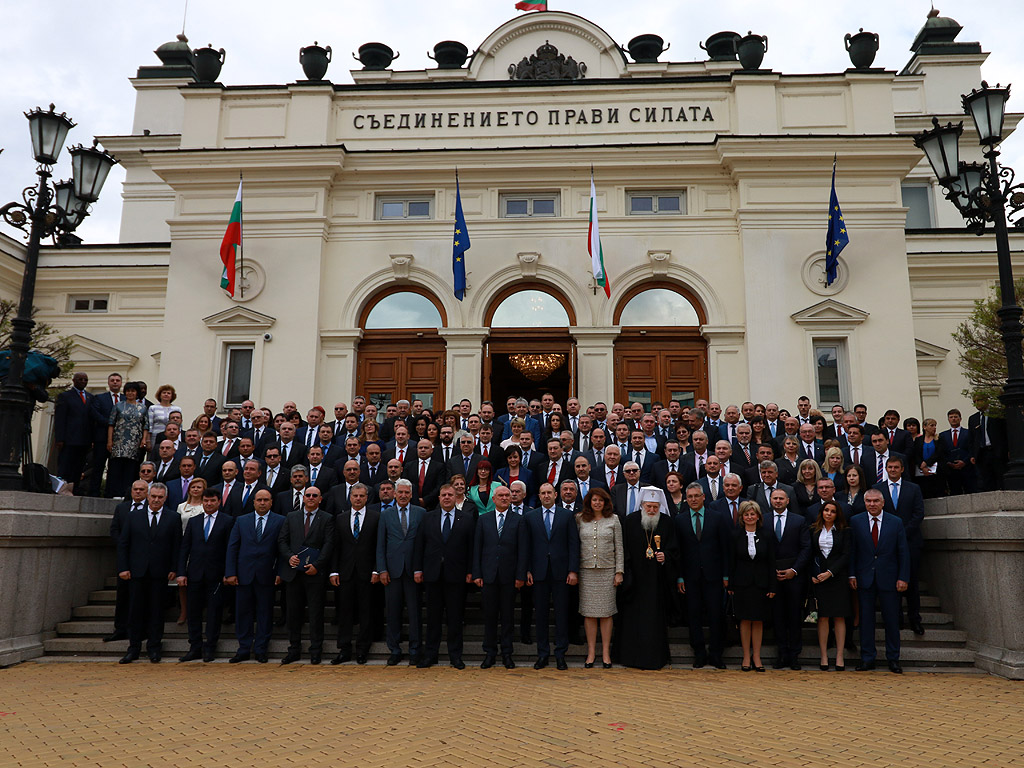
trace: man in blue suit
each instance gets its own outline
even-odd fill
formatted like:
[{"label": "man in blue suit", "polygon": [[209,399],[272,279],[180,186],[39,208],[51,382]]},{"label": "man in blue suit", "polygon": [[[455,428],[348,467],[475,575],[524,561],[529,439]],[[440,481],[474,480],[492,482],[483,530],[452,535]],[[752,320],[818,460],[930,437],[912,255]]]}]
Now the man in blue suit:
[{"label": "man in blue suit", "polygon": [[923,495],[918,485],[902,478],[905,469],[903,461],[899,456],[891,456],[886,465],[887,480],[873,486],[883,494],[885,512],[897,516],[902,520],[908,544],[910,560],[910,575],[908,588],[906,592],[908,620],[915,635],[924,635],[924,630],[920,613],[920,598],[918,585],[920,564],[923,548],[923,537],[920,529],[924,518],[924,506]]},{"label": "man in blue suit", "polygon": [[886,656],[890,672],[901,674],[899,622],[900,593],[906,591],[910,577],[910,558],[906,533],[902,521],[898,516],[884,512],[884,496],[878,489],[869,489],[863,497],[867,512],[856,515],[851,519],[852,539],[850,585],[857,592],[860,605],[861,659],[855,670],[862,671],[875,669],[877,652],[875,637],[875,603],[880,602],[885,632]]},{"label": "man in blue suit", "polygon": [[[236,634],[240,646],[230,663],[247,661],[254,652],[257,663],[266,663],[272,623],[274,588],[281,581],[278,575],[278,539],[286,517],[272,512],[273,496],[265,487],[256,493],[254,499],[254,512],[237,518],[229,539],[225,567],[225,583],[236,587]],[[255,638],[253,632],[254,621],[256,626]]]},{"label": "man in blue suit", "polygon": [[971,464],[970,439],[968,429],[961,427],[962,415],[958,408],[948,410],[947,417],[950,427],[937,436],[946,461],[939,471],[945,477],[950,495],[959,495],[974,492],[974,468]]},{"label": "man in blue suit", "polygon": [[129,643],[127,654],[119,661],[124,665],[139,658],[143,634],[147,636],[147,651],[151,662],[158,663],[161,659],[161,648],[164,624],[163,619],[164,597],[168,580],[175,580],[182,530],[178,512],[165,507],[167,488],[161,483],[153,482],[149,489],[147,505],[143,509],[129,512],[127,524],[121,531],[118,546],[119,578],[129,582],[130,593],[128,629]]},{"label": "man in blue suit", "polygon": [[[109,454],[106,449],[106,442],[110,413],[123,396],[121,390],[123,379],[119,373],[110,373],[107,380],[108,391],[94,396],[91,402],[91,416],[94,427],[94,444],[92,458],[92,468],[89,489],[89,495],[95,497],[99,496],[104,469],[109,458]],[[115,494],[112,486],[106,490],[106,495],[109,499]]]},{"label": "man in blue suit", "polygon": [[[706,498],[702,484],[690,483],[685,490],[685,497],[688,508],[674,518],[681,554],[678,590],[684,597],[688,620],[690,644],[694,652],[693,668],[702,668],[707,662],[719,669],[726,669],[723,659],[724,591],[728,585],[728,547],[731,541],[733,526],[732,518],[704,505]],[[707,615],[710,645],[705,646],[703,619]]]},{"label": "man in blue suit", "polygon": [[501,629],[500,640],[503,663],[507,670],[516,668],[512,658],[515,592],[523,586],[525,578],[525,562],[520,563],[518,530],[522,517],[510,508],[512,497],[509,488],[501,487],[494,490],[493,497],[495,509],[479,517],[475,533],[473,565],[473,582],[482,589],[481,599],[484,617],[484,630],[483,649],[485,656],[480,668],[485,669],[493,667],[498,649],[498,624],[500,615]]},{"label": "man in blue suit", "polygon": [[570,587],[577,584],[580,554],[580,545],[577,527],[573,514],[566,508],[558,505],[555,487],[545,482],[539,489],[540,508],[531,510],[525,514],[519,527],[519,542],[520,558],[526,571],[525,580],[527,586],[533,586],[536,624],[537,660],[533,668],[542,669],[548,665],[550,653],[549,630],[550,613],[553,605],[555,618],[555,653],[556,665],[559,670],[567,669],[565,658],[569,643]]},{"label": "man in blue suit", "polygon": [[390,655],[387,661],[388,666],[398,665],[402,658],[400,639],[403,607],[407,609],[409,633],[409,665],[415,666],[419,659],[421,622],[419,588],[415,581],[413,562],[416,535],[425,511],[422,507],[411,504],[413,493],[412,481],[404,478],[395,483],[395,505],[381,512],[377,535],[376,561],[380,582],[385,587],[386,605],[386,640]]},{"label": "man in blue suit", "polygon": [[[220,511],[220,498],[216,490],[206,489],[203,494],[202,502],[204,513],[191,518],[186,525],[179,556],[176,581],[187,590],[187,610],[189,651],[178,660],[185,663],[200,658],[207,662],[213,662],[221,630],[224,593],[223,581],[228,542],[236,519]],[[204,643],[202,628],[204,609],[206,616],[206,638]]]},{"label": "man in blue suit", "polygon": [[79,487],[86,459],[97,432],[93,419],[91,404],[94,396],[86,391],[89,376],[82,372],[76,372],[73,377],[73,386],[59,394],[55,401],[54,434],[55,446],[58,451],[58,475],[67,482],[73,484],[76,495],[84,495],[84,488]]},{"label": "man in blue suit", "polygon": [[774,630],[778,649],[778,657],[773,666],[777,669],[788,667],[794,670],[800,670],[799,656],[802,649],[801,631],[803,614],[805,572],[811,555],[810,534],[805,518],[795,510],[797,505],[790,503],[789,493],[777,487],[770,495],[771,510],[770,515],[765,515],[765,525],[775,536],[776,575],[778,583],[775,597],[772,601]]}]

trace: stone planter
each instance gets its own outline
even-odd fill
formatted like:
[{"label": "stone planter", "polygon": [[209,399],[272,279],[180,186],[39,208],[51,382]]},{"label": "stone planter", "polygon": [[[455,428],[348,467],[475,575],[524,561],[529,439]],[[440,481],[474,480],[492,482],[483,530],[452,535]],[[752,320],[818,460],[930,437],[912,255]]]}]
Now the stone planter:
[{"label": "stone planter", "polygon": [[658,61],[658,57],[671,46],[665,46],[663,38],[655,34],[644,34],[635,37],[629,41],[627,47],[630,55],[635,63],[654,63]]},{"label": "stone planter", "polygon": [[866,69],[871,67],[879,47],[879,37],[877,33],[865,32],[862,27],[856,35],[846,34],[845,39],[845,46],[854,67],[858,69]]},{"label": "stone planter", "polygon": [[768,48],[768,37],[748,32],[748,35],[742,38],[737,45],[737,53],[742,69],[747,70],[755,70],[759,69]]},{"label": "stone planter", "polygon": [[711,35],[705,43],[700,43],[700,48],[706,52],[712,61],[735,61],[737,57],[737,45],[742,38],[740,34],[730,31],[723,31]]},{"label": "stone planter", "polygon": [[382,43],[375,42],[371,42],[360,46],[358,56],[353,56],[363,64],[363,69],[373,71],[382,71],[388,69],[393,61],[399,58],[399,54],[395,53],[390,47]]},{"label": "stone planter", "polygon": [[193,50],[194,66],[198,81],[204,83],[212,83],[216,82],[220,74],[227,54],[223,48],[213,50],[212,43],[209,47]]},{"label": "stone planter", "polygon": [[321,48],[315,40],[314,45],[301,48],[299,60],[307,79],[311,81],[322,81],[332,58],[332,50],[330,46]]},{"label": "stone planter", "polygon": [[459,69],[463,67],[469,55],[468,48],[462,43],[457,41],[449,40],[437,43],[434,47],[434,55],[427,54],[428,58],[434,60],[437,64],[438,69],[452,70]]}]

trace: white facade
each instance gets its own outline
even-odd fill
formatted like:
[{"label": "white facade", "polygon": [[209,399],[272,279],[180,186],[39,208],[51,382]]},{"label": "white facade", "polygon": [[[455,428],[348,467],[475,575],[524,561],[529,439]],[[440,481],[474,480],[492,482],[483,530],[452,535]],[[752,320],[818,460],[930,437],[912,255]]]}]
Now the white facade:
[{"label": "white facade", "polygon": [[[738,62],[629,64],[609,35],[589,21],[565,12],[521,15],[490,34],[464,70],[352,72],[353,84],[300,83],[278,86],[225,87],[151,75],[133,80],[138,96],[131,134],[101,138],[126,167],[120,244],[46,251],[37,289],[39,316],[77,338],[76,358],[99,387],[108,370],[176,387],[186,413],[198,413],[206,396],[223,397],[227,352],[234,344],[253,348],[251,398],[276,408],[285,400],[328,405],[356,393],[367,333],[361,324],[375,295],[406,285],[430,295],[444,317],[440,401],[493,396],[487,358],[495,337],[487,323],[496,302],[518,284],[554,290],[566,303],[572,393],[586,403],[620,397],[623,372],[616,353],[621,305],[642,286],[676,286],[692,298],[701,321],[690,347],[706,347],[704,393],[724,404],[749,399],[793,406],[798,395],[817,393],[815,343],[830,342],[838,349],[842,402],[865,402],[874,417],[890,406],[907,415],[942,417],[948,407],[967,405],[950,333],[996,280],[994,242],[966,234],[911,139],[931,118],[962,120],[958,96],[980,83],[981,47],[941,54],[917,52],[902,73],[872,69],[813,75],[738,70]],[[245,296],[232,299],[220,291],[218,250],[240,174],[244,174]],[[836,285],[820,283],[832,155],[838,155],[837,189],[851,237]],[[586,78],[569,82],[511,81],[507,69],[547,44],[586,66]],[[451,247],[456,167],[472,247],[467,254],[468,292],[462,303],[451,292]],[[591,166],[594,173],[611,299],[593,288],[586,245]],[[683,192],[686,212],[672,217],[630,214],[631,192]],[[900,186],[909,182],[929,188],[932,230],[907,232]],[[503,215],[506,197],[536,193],[556,199],[556,216],[511,219]],[[381,200],[430,200],[426,219],[380,220]],[[70,296],[109,295],[107,313],[71,312]],[[0,270],[0,292],[17,293],[17,266],[8,258]],[[425,338],[409,332],[402,348],[415,349]],[[522,332],[523,352],[534,351],[530,332]],[[972,145],[965,123],[964,153]]]}]

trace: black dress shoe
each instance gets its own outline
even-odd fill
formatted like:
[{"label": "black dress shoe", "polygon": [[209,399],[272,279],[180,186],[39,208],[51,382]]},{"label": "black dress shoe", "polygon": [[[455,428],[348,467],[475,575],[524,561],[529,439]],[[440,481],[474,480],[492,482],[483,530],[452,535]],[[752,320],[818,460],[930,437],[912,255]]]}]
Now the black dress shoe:
[{"label": "black dress shoe", "polygon": [[[433,666],[433,662],[428,657],[422,657],[416,665],[417,668],[424,669],[429,668]],[[410,659],[410,664],[412,663]]]},{"label": "black dress shoe", "polygon": [[911,627],[914,634],[920,636],[924,634],[925,632],[924,628],[920,620],[918,620],[911,623]]},{"label": "black dress shoe", "polygon": [[861,661],[855,666],[855,671],[871,671],[876,669],[876,662],[865,662]]},{"label": "black dress shoe", "polygon": [[310,652],[310,664],[315,665],[319,665],[322,660],[322,656],[321,652]]},{"label": "black dress shoe", "polygon": [[451,660],[450,665],[454,668],[458,670],[464,670],[466,666],[462,659],[454,659],[456,660]]},{"label": "black dress shoe", "polygon": [[155,664],[161,662],[162,658],[162,654],[159,652],[150,652],[148,655],[150,662]]},{"label": "black dress shoe", "polygon": [[483,660],[480,665],[481,669],[488,669],[493,667],[495,662],[495,655],[491,654],[487,654]]},{"label": "black dress shoe", "polygon": [[507,656],[503,656],[503,663],[506,669],[513,669],[516,667],[515,663],[510,655],[505,655]]},{"label": "black dress shoe", "polygon": [[722,661],[718,661],[713,663],[713,665],[716,669],[723,670],[727,669],[727,668],[726,664]]},{"label": "black dress shoe", "polygon": [[103,638],[103,642],[112,642],[122,640],[124,640],[128,638],[127,632],[123,631],[116,631],[111,634]]},{"label": "black dress shoe", "polygon": [[701,659],[695,659],[692,664],[692,668],[699,669],[703,668],[706,664],[705,660]]},{"label": "black dress shoe", "polygon": [[281,659],[280,664],[285,665],[298,661],[300,658],[300,652],[296,651],[290,651]]},{"label": "black dress shoe", "polygon": [[386,662],[387,666],[395,666],[401,661],[402,657],[402,653],[392,653],[388,658]]},{"label": "black dress shoe", "polygon": [[888,667],[890,672],[897,674],[902,674],[903,672],[901,665],[897,662],[889,662]]},{"label": "black dress shoe", "polygon": [[548,666],[549,662],[548,657],[539,657],[533,666],[534,670],[539,670],[544,668]]},{"label": "black dress shoe", "polygon": [[181,662],[188,662],[196,660],[201,658],[201,653],[200,649],[190,649],[187,653],[180,657],[178,661]]},{"label": "black dress shoe", "polygon": [[419,655],[415,655],[411,654],[408,660],[408,666],[412,666],[414,667],[418,665],[420,659]]},{"label": "black dress shoe", "polygon": [[351,659],[351,654],[347,652],[340,652],[329,662],[333,665],[338,665],[346,662]]},{"label": "black dress shoe", "polygon": [[251,654],[239,652],[229,659],[229,663],[233,664],[243,662],[249,660]]},{"label": "black dress shoe", "polygon": [[367,662],[367,654],[358,654],[356,657],[356,663],[360,665],[365,665]]},{"label": "black dress shoe", "polygon": [[776,661],[772,665],[772,669],[779,670],[784,669],[789,665],[781,659]]},{"label": "black dress shoe", "polygon": [[204,663],[210,663],[214,661],[215,657],[214,653],[211,651],[207,651],[209,652],[204,652],[202,659]]},{"label": "black dress shoe", "polygon": [[257,663],[264,664],[268,662],[268,655],[265,653],[255,653],[255,659]]},{"label": "black dress shoe", "polygon": [[803,668],[802,667],[800,663],[796,661],[793,661],[789,666],[790,669],[794,671],[799,671]]},{"label": "black dress shoe", "polygon": [[131,663],[139,658],[138,652],[134,651],[128,651],[119,661],[120,664],[127,664]]},{"label": "black dress shoe", "polygon": [[564,658],[562,657],[556,657],[556,668],[559,670],[567,670],[568,666]]}]

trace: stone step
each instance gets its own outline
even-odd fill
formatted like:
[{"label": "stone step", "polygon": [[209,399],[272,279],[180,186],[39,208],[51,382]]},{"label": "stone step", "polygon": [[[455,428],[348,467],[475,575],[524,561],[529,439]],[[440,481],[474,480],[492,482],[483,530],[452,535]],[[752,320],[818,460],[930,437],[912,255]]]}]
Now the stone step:
[{"label": "stone step", "polygon": [[[104,643],[99,638],[79,638],[59,637],[43,641],[47,656],[115,659],[123,655],[127,647],[127,641]],[[901,650],[901,663],[908,666],[968,666],[973,664],[973,653],[963,648],[938,648],[907,645]],[[189,649],[186,638],[164,638],[163,647],[165,661],[173,662]],[[672,657],[678,665],[689,666],[692,662],[692,651],[687,645],[675,643],[670,646]],[[514,658],[521,664],[529,664],[535,657],[535,647],[516,643],[514,647]],[[217,649],[218,658],[231,658],[237,646],[233,639],[222,638]],[[464,657],[467,663],[477,662],[484,656],[478,643],[472,642],[465,646]],[[275,638],[270,642],[269,655],[277,660],[287,652],[287,640]],[[805,647],[801,659],[806,669],[817,670],[818,650]],[[377,661],[386,659],[388,652],[385,643],[374,643],[370,650],[370,659]],[[577,665],[585,656],[585,645],[570,646],[567,658]],[[725,653],[725,662],[732,666],[737,666],[742,657],[738,648],[730,648]],[[329,641],[325,646],[325,661],[329,661],[337,651]],[[762,657],[766,660],[774,658],[774,647],[766,645],[762,649]],[[442,664],[447,662],[446,644],[442,642],[440,652]],[[856,663],[856,654],[850,654],[849,669]],[[309,658],[304,644],[303,659]]]}]

